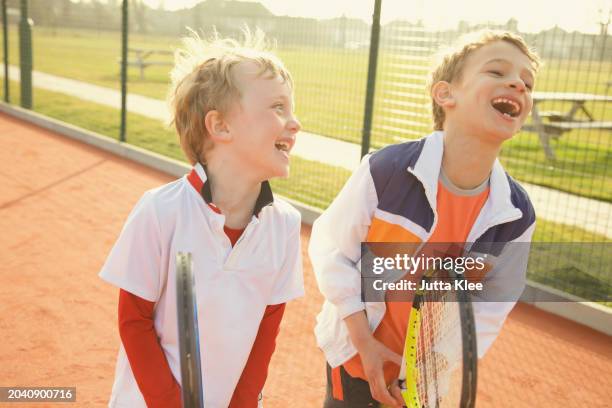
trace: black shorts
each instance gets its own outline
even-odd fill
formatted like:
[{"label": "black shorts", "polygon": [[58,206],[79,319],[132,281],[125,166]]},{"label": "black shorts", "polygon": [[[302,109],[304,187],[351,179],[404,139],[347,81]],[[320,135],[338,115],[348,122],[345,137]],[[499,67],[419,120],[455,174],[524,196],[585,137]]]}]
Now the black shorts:
[{"label": "black shorts", "polygon": [[327,363],[326,367],[327,377],[326,395],[323,408],[379,408],[381,404],[372,398],[368,382],[359,378],[353,378],[346,372],[342,366],[332,369]]}]

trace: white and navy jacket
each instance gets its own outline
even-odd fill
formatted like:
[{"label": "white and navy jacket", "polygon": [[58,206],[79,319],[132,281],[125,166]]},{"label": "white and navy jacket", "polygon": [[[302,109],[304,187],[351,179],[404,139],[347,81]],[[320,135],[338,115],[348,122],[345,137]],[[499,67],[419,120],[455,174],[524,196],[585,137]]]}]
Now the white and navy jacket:
[{"label": "white and navy jacket", "polygon": [[[356,312],[365,310],[372,332],[377,328],[385,313],[385,302],[362,302],[360,262],[362,242],[402,242],[425,243],[433,233],[437,224],[436,199],[443,152],[443,132],[437,131],[422,139],[389,146],[365,157],[328,209],[314,222],[309,247],[309,253],[320,289],[325,299],[315,330],[317,341],[332,368],[341,365],[356,354],[343,319]],[[478,246],[486,247],[490,269],[483,279],[488,286],[503,288],[511,301],[480,301],[473,304],[475,314],[479,356],[483,356],[494,341],[525,285],[529,243],[535,228],[535,212],[525,190],[505,172],[497,159],[491,173],[489,195],[466,240],[474,251],[478,252]],[[506,245],[515,242],[528,243],[519,245]]]}]

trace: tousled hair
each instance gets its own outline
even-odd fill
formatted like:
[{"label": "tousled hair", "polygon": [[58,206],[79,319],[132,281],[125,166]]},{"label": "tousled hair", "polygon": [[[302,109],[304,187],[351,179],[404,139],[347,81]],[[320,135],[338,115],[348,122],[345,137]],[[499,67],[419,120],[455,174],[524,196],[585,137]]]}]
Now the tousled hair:
[{"label": "tousled hair", "polygon": [[227,114],[233,105],[240,102],[241,94],[234,71],[237,65],[244,62],[254,62],[259,68],[256,76],[268,75],[271,79],[279,76],[293,89],[293,82],[289,72],[278,58],[269,51],[271,47],[262,30],[258,29],[253,33],[246,26],[243,30],[243,41],[227,38],[221,38],[215,29],[210,39],[204,39],[196,32],[190,29],[190,35],[182,39],[183,47],[175,50],[175,63],[171,73],[171,84],[168,96],[170,112],[169,124],[174,126],[178,134],[181,147],[188,160],[192,165],[198,162],[205,163],[205,155],[213,146],[205,126],[204,119],[209,111],[216,110],[223,114]]},{"label": "tousled hair", "polygon": [[[476,51],[486,45],[499,41],[505,41],[517,47],[530,60],[535,71],[537,71],[541,64],[539,57],[526,43],[523,38],[516,34],[506,31],[483,30],[471,33],[461,36],[454,45],[438,53],[436,66],[431,72],[428,83],[428,90],[431,96],[432,88],[437,82],[442,81],[451,82],[455,80],[460,80],[465,63],[468,57]],[[432,97],[432,111],[434,126],[434,130],[443,130],[443,126],[445,119],[445,113],[442,107],[437,104]]]}]

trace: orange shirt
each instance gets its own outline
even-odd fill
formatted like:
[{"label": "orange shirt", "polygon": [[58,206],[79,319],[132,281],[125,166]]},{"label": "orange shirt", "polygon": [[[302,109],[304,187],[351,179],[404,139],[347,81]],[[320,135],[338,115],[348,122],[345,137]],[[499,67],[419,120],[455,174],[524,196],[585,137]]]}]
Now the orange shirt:
[{"label": "orange shirt", "polygon": [[[428,242],[449,243],[465,243],[471,229],[488,197],[489,191],[488,180],[478,187],[472,190],[462,190],[452,185],[442,171],[438,182],[437,205],[438,223]],[[374,332],[374,337],[398,354],[402,355],[411,302],[387,301],[385,314],[381,322]],[[359,355],[357,354],[343,365],[345,369],[351,376],[366,379]],[[385,381],[389,384],[398,377],[400,368],[395,364],[387,362],[384,367]]]}]

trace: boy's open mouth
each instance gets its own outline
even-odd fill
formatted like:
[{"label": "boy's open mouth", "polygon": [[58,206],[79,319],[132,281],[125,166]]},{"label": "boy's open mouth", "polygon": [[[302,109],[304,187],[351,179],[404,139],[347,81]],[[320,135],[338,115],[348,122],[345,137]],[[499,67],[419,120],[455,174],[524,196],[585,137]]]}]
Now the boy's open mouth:
[{"label": "boy's open mouth", "polygon": [[492,100],[491,104],[495,109],[504,115],[511,117],[516,117],[520,114],[521,110],[520,104],[513,100],[506,98],[500,97]]},{"label": "boy's open mouth", "polygon": [[288,153],[290,149],[289,142],[279,141],[275,143],[275,145],[276,149]]}]

